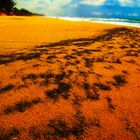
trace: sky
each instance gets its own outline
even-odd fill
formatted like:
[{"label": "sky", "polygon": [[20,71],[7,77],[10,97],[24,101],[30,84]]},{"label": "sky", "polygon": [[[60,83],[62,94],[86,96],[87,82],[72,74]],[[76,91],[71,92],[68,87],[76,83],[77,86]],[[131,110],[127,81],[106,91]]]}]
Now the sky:
[{"label": "sky", "polygon": [[61,16],[80,17],[93,17],[112,18],[123,18],[136,19],[140,19],[140,0],[15,0],[18,8],[24,8],[33,12],[39,13],[43,14],[47,16]]}]

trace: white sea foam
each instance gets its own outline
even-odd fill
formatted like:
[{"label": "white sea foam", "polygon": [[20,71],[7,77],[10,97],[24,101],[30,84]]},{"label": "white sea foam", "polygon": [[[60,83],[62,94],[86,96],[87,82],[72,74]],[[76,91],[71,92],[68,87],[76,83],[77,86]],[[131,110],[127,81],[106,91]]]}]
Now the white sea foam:
[{"label": "white sea foam", "polygon": [[54,18],[67,20],[72,21],[83,21],[88,22],[86,21],[90,22],[101,23],[105,23],[109,24],[107,23],[120,25],[129,26],[136,27],[140,28],[140,19],[139,21],[137,20],[121,19],[117,18],[88,18],[74,17],[52,17]]}]

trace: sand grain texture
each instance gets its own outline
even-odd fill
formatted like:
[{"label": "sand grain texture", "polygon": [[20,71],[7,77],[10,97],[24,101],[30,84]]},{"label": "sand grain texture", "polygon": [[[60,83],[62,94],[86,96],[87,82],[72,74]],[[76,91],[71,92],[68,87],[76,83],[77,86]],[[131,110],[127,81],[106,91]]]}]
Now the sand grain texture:
[{"label": "sand grain texture", "polygon": [[140,77],[140,29],[132,27],[125,27],[116,25],[102,24],[83,22],[74,22],[55,19],[51,19],[39,17],[18,17],[0,17],[0,140],[51,140],[56,139],[60,140],[67,139],[74,140],[78,139],[89,140],[101,140],[105,139],[110,140],[140,140],[140,85],[139,81]]}]

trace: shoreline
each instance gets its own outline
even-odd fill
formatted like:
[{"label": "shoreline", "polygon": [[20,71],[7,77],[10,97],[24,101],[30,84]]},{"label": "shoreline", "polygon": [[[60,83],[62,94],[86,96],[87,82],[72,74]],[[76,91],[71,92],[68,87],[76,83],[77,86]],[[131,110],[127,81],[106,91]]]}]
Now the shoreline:
[{"label": "shoreline", "polygon": [[[46,16],[47,19],[47,17],[51,18],[60,19],[69,21],[80,22],[78,21],[85,22],[99,23],[108,24],[119,25],[123,26],[132,27],[140,28],[140,23],[135,22],[131,23],[133,22],[125,22],[130,20],[129,19],[125,19],[111,18],[93,18],[87,17],[89,18],[74,17],[58,17],[50,16]],[[136,25],[131,25],[131,24],[135,24]],[[137,20],[133,20],[131,21],[135,21]]]},{"label": "shoreline", "polygon": [[[140,23],[135,22],[125,22],[130,20],[129,19],[125,19],[111,18],[93,18],[87,17],[89,18],[74,17],[63,17],[47,16],[34,15],[30,16],[19,16],[15,15],[11,16],[2,15],[1,17],[0,15],[0,18],[6,17],[11,18],[11,17],[22,18],[33,18],[31,17],[37,18],[35,17],[39,18],[50,19],[55,19],[68,21],[77,22],[86,22],[98,24],[102,24],[113,25],[123,26],[127,27],[131,27],[140,28]],[[131,20],[133,21],[133,19]],[[136,21],[135,19],[134,21]]]}]

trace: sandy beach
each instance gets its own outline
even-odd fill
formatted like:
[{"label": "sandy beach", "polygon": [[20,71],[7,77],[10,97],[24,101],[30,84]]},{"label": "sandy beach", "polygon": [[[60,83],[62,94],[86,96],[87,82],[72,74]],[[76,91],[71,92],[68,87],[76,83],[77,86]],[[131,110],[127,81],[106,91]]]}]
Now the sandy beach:
[{"label": "sandy beach", "polygon": [[140,57],[140,28],[130,27],[99,23],[84,22],[80,21],[79,22],[67,21],[53,18],[33,17],[2,16],[0,19],[0,140],[78,140],[140,140]]}]

